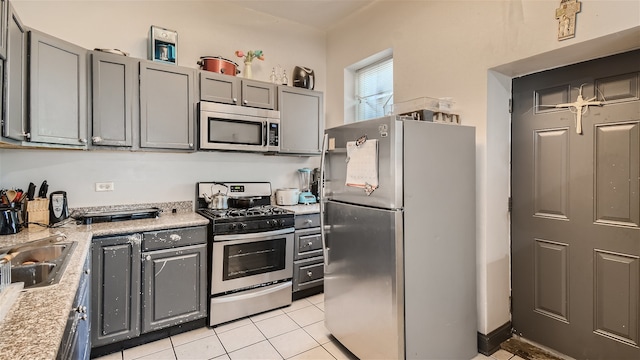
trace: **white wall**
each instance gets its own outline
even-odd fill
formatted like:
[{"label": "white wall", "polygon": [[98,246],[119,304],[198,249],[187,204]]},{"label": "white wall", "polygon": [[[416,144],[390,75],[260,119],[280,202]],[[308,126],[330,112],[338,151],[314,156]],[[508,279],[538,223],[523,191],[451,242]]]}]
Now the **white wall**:
[{"label": "white wall", "polygon": [[344,69],[360,60],[391,47],[394,55],[394,99],[396,103],[420,97],[454,97],[454,110],[461,115],[463,124],[476,126],[477,172],[477,227],[478,331],[486,335],[510,320],[509,305],[510,283],[509,272],[509,223],[507,205],[509,190],[510,118],[507,105],[511,90],[511,77],[626,50],[640,47],[640,1],[605,1],[583,0],[577,23],[576,37],[562,42],[557,41],[557,22],[554,17],[560,1],[508,0],[482,1],[390,1],[380,0],[345,20],[327,33],[327,128],[342,124],[345,101],[350,95],[344,93]]},{"label": "white wall", "polygon": [[[221,56],[237,62],[243,71],[242,59],[235,57],[234,50],[264,50],[266,61],[253,60],[253,79],[268,81],[272,68],[281,65],[289,75],[296,65],[306,66],[314,69],[317,76],[316,90],[324,91],[326,67],[325,54],[325,34],[312,28],[244,9],[224,1],[29,1],[13,0],[14,7],[25,25],[86,48],[116,48],[130,53],[132,57],[147,58],[148,34],[151,24],[178,31],[178,66],[198,68],[196,63],[201,56]],[[0,148],[0,188],[19,187],[25,189],[30,181],[38,184],[47,178],[51,190],[67,190],[71,207],[191,200],[195,199],[195,182],[200,181],[224,180],[233,181],[271,181],[273,188],[298,186],[297,169],[301,167],[316,167],[319,163],[318,157],[265,156],[257,154],[211,152],[186,154],[180,153],[140,153],[105,151],[90,151],[10,150]],[[115,192],[95,192],[95,182],[115,181]]]}]

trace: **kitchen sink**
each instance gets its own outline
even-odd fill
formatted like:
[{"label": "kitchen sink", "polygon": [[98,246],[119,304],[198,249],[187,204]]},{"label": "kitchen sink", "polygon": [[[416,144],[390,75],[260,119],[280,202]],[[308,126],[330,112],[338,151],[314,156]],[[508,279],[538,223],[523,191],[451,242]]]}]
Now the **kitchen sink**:
[{"label": "kitchen sink", "polygon": [[70,244],[64,243],[60,244],[41,246],[21,251],[11,260],[12,266],[27,265],[34,263],[38,263],[55,260],[62,256]]},{"label": "kitchen sink", "polygon": [[58,273],[56,264],[48,263],[39,263],[36,264],[13,266],[11,270],[11,279],[13,283],[18,282],[24,282],[24,288],[28,288],[38,286],[42,286],[51,284],[47,281],[53,277]]},{"label": "kitchen sink", "polygon": [[51,243],[44,242],[40,244],[31,244],[19,249],[14,253],[15,255],[11,260],[11,282],[24,282],[24,288],[31,288],[42,287],[57,284],[60,280],[63,274],[69,259],[77,244],[76,242],[68,242],[51,244]]}]

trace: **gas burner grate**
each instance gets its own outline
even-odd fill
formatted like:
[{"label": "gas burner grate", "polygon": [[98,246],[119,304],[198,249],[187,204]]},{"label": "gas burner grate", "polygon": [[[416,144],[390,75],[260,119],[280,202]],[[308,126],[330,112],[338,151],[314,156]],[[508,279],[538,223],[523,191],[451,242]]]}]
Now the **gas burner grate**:
[{"label": "gas burner grate", "polygon": [[263,205],[245,209],[243,208],[219,209],[200,209],[199,212],[204,215],[211,218],[218,219],[229,218],[252,217],[289,214],[291,211],[270,205]]}]

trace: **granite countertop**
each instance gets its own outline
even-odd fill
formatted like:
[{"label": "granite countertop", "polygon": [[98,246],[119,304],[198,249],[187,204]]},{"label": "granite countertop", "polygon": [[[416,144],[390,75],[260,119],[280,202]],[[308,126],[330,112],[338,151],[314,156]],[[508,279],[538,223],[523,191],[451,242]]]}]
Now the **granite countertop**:
[{"label": "granite countertop", "polygon": [[157,218],[85,225],[70,224],[55,228],[32,228],[26,229],[15,235],[0,236],[0,247],[12,246],[26,242],[43,238],[60,232],[68,237],[65,241],[74,241],[78,244],[68,260],[68,264],[59,283],[51,286],[23,290],[5,317],[0,323],[0,353],[12,359],[55,359],[83,270],[84,262],[90,251],[91,239],[95,236],[104,236],[176,228],[197,226],[209,224],[209,220],[193,212],[172,214],[164,214]]},{"label": "granite countertop", "polygon": [[289,210],[295,212],[296,215],[308,214],[315,213],[319,213],[320,209],[319,204],[318,203],[314,204],[299,204],[290,206],[280,205],[275,205],[281,208]]}]

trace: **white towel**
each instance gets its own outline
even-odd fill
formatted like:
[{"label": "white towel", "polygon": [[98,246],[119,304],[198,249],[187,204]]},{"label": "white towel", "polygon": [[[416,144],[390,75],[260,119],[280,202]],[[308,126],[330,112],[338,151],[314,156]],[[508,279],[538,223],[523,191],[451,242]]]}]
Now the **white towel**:
[{"label": "white towel", "polygon": [[360,146],[357,146],[355,141],[347,142],[347,160],[346,185],[348,186],[364,188],[368,195],[378,187],[378,139],[365,140]]}]

